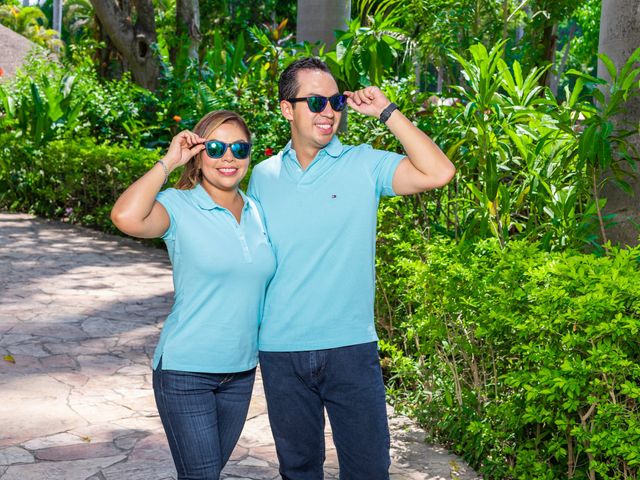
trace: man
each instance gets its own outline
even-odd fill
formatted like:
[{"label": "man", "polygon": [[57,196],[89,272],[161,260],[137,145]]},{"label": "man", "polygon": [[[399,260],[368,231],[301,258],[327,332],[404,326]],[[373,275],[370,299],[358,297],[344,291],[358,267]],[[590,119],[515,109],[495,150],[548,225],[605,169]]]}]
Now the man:
[{"label": "man", "polygon": [[[278,266],[267,292],[259,342],[261,367],[270,421],[279,459],[281,477],[286,480],[317,480],[323,478],[324,446],[324,408],[330,421],[342,480],[381,480],[389,478],[389,437],[384,388],[379,362],[374,321],[375,251],[377,208],[380,196],[412,194],[443,186],[454,176],[455,168],[437,146],[396,108],[376,86],[339,94],[337,83],[326,65],[316,58],[298,59],[284,70],[279,81],[280,109],[291,126],[291,140],[281,152],[256,166],[251,177],[249,192],[261,202]],[[403,145],[408,156],[372,149],[369,145],[343,146],[335,135],[345,105],[360,113],[381,119]]]}]

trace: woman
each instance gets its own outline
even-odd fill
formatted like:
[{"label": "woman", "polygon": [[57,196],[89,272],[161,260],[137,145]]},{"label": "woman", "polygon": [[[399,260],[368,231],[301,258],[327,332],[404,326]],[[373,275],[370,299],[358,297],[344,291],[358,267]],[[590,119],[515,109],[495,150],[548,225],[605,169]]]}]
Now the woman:
[{"label": "woman", "polygon": [[[178,474],[178,479],[218,479],[240,435],[248,410],[257,362],[257,335],[265,289],[275,269],[275,259],[256,205],[239,190],[239,184],[246,174],[250,160],[250,133],[243,119],[234,112],[221,110],[209,113],[197,124],[193,132],[183,131],[173,138],[165,157],[125,191],[115,203],[111,215],[114,224],[124,233],[141,238],[163,237],[173,266],[175,297],[173,308],[165,323],[154,357],[153,387],[157,405]],[[175,188],[160,191],[170,172],[187,164]]]}]

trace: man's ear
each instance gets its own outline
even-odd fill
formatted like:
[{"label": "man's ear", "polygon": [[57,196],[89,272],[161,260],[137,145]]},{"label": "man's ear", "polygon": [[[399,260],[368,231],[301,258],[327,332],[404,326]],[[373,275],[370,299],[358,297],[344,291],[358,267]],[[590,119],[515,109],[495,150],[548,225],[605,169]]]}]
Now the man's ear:
[{"label": "man's ear", "polygon": [[280,107],[282,115],[288,120],[291,121],[293,120],[293,105],[289,102],[286,100],[282,100],[280,103]]}]

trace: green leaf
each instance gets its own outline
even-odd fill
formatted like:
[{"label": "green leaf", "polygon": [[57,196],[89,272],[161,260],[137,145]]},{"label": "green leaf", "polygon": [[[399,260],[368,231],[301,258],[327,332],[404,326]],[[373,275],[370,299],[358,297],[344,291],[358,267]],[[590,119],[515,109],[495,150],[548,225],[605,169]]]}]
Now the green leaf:
[{"label": "green leaf", "polygon": [[580,77],[577,79],[568,102],[568,107],[574,107],[576,104],[584,87],[584,79]]},{"label": "green leaf", "polygon": [[605,66],[607,70],[612,81],[616,81],[615,80],[617,76],[617,70],[614,63],[613,62],[607,55],[603,53],[600,53],[596,55]]},{"label": "green leaf", "polygon": [[622,84],[620,88],[625,92],[631,89],[632,85],[636,87],[634,88],[638,88],[638,85],[633,85],[638,82],[638,78],[637,78],[640,73],[640,68],[637,68],[624,77],[623,78]]},{"label": "green leaf", "polygon": [[572,75],[577,77],[582,78],[587,82],[589,83],[600,84],[604,84],[608,83],[604,80],[584,73],[580,71],[573,69],[571,69],[567,71],[567,75]]},{"label": "green leaf", "polygon": [[485,190],[487,197],[491,202],[495,201],[498,189],[498,180],[497,165],[496,158],[490,154],[485,160],[486,161],[485,170]]}]

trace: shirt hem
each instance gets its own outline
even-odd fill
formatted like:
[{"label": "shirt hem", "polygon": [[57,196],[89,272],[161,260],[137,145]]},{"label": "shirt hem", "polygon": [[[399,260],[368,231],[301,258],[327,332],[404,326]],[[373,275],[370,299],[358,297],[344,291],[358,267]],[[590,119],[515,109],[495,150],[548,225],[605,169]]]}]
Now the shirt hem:
[{"label": "shirt hem", "polygon": [[376,334],[365,338],[351,339],[347,340],[343,339],[335,339],[319,342],[291,343],[286,344],[270,343],[259,343],[259,351],[268,352],[290,352],[301,351],[320,350],[350,346],[373,342],[377,342],[379,340]]},{"label": "shirt hem", "polygon": [[[168,370],[198,373],[210,373],[214,374],[239,373],[251,370],[257,366],[257,361],[239,366],[233,366],[227,365],[213,368],[209,366],[195,365],[185,365],[181,364],[165,363],[165,359],[163,357],[162,370]],[[153,369],[155,370],[159,362],[154,362]]]}]

